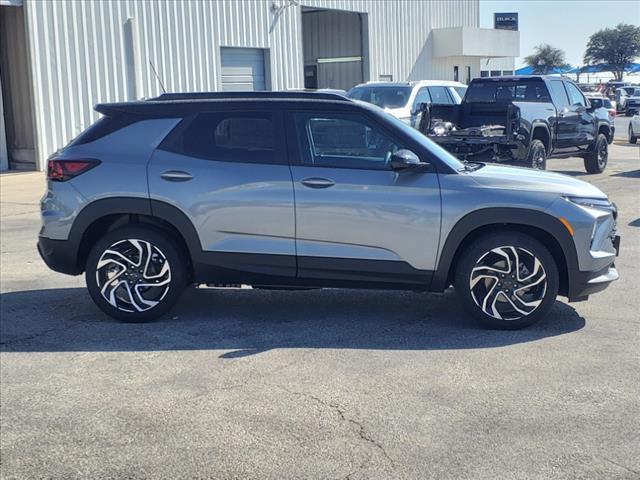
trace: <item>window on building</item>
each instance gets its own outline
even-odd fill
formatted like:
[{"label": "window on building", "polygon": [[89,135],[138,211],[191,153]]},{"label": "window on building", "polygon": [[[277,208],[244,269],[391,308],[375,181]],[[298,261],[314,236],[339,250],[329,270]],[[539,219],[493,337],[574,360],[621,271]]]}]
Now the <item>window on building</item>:
[{"label": "window on building", "polygon": [[251,113],[230,112],[226,113],[218,113],[203,113],[194,118],[184,130],[174,138],[169,140],[166,149],[183,155],[219,161],[229,161],[259,163],[272,163],[276,162],[275,147],[276,134],[272,114],[259,112]]},{"label": "window on building", "polygon": [[466,66],[466,76],[465,83],[468,85],[471,81],[471,68],[470,66]]},{"label": "window on building", "polygon": [[393,80],[393,75],[389,74],[380,74],[379,77],[379,81],[392,82]]},{"label": "window on building", "polygon": [[487,70],[482,70],[480,76],[482,77],[480,78],[488,77],[490,76],[490,72]]},{"label": "window on building", "polygon": [[459,81],[459,68],[458,66],[454,66],[454,70],[453,79],[455,81]]},{"label": "window on building", "polygon": [[497,77],[501,76],[501,71],[499,70],[491,70],[490,75],[492,77]]},{"label": "window on building", "polygon": [[398,148],[393,140],[384,132],[373,124],[354,115],[328,114],[301,114],[295,114],[296,128],[304,163],[315,166],[322,167],[352,168],[361,169],[386,170],[390,168],[389,164],[391,156]]},{"label": "window on building", "polygon": [[512,76],[514,72],[512,71],[514,70],[503,70],[502,75],[505,76]]}]

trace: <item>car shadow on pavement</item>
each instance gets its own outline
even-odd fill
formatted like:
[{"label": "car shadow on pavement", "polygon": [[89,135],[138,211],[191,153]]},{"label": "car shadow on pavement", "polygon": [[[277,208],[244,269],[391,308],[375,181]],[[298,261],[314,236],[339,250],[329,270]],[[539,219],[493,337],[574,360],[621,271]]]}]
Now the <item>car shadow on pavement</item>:
[{"label": "car shadow on pavement", "polygon": [[640,178],[640,169],[636,169],[638,170],[634,170],[625,172],[621,172],[613,174],[612,176],[617,177],[636,178]]},{"label": "car shadow on pavement", "polygon": [[167,350],[221,350],[220,358],[237,358],[279,348],[304,348],[426,350],[491,348],[535,341],[574,332],[584,327],[586,321],[569,305],[558,301],[547,318],[526,329],[515,331],[496,331],[482,328],[462,310],[453,291],[441,295],[394,291],[350,290],[328,290],[290,291],[189,289],[172,313],[155,322],[143,324],[126,324],[115,321],[98,310],[91,301],[85,289],[79,288],[9,292],[1,295],[0,352],[160,351]]}]

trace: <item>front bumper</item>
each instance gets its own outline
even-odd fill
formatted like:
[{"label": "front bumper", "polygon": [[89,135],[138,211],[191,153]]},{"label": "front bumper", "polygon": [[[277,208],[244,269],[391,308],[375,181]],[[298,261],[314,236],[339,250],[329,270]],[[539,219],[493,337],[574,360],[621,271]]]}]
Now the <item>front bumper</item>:
[{"label": "front bumper", "polygon": [[[586,300],[589,295],[600,292],[608,287],[613,282],[619,279],[619,275],[614,263],[611,264],[602,269],[596,271],[586,272],[579,271],[571,273],[570,284],[570,290],[568,296],[570,302],[574,302]],[[617,234],[612,242],[616,251],[616,257],[619,253],[620,243],[620,238]]]},{"label": "front bumper", "polygon": [[76,257],[73,253],[74,249],[70,248],[69,242],[65,240],[58,240],[50,239],[39,235],[37,246],[40,256],[49,268],[57,272],[72,275],[77,275],[82,273],[82,269],[78,267]]}]

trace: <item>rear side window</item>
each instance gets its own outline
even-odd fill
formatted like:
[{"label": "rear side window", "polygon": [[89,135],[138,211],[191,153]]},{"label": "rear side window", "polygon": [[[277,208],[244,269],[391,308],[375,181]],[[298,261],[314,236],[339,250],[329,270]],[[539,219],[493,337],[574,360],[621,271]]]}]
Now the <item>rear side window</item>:
[{"label": "rear side window", "polygon": [[187,125],[175,133],[166,145],[161,145],[163,149],[184,155],[212,160],[257,163],[277,163],[276,146],[276,130],[274,124],[273,114],[266,112],[217,112],[199,114],[189,121]]}]

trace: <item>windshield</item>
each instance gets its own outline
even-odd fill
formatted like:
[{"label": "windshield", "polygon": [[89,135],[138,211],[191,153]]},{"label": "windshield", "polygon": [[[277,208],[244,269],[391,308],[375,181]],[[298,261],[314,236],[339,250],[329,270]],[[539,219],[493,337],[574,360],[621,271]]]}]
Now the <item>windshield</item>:
[{"label": "windshield", "polygon": [[519,81],[488,81],[472,82],[467,90],[465,98],[465,103],[488,103],[518,101],[533,102],[548,102],[550,101],[546,86],[542,81]]},{"label": "windshield", "polygon": [[383,86],[378,86],[372,85],[370,86],[362,86],[353,88],[347,93],[347,97],[367,102],[378,106],[382,108],[400,108],[406,106],[410,97],[412,89],[410,86],[393,86],[389,85]]}]

